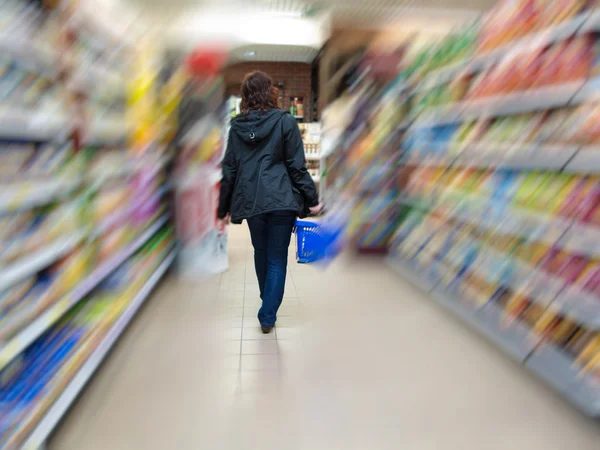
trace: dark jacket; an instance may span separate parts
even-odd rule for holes
[[[232,223],[240,223],[245,219],[261,214],[276,211],[294,211],[301,217],[305,217],[309,208],[318,205],[318,196],[314,181],[306,168],[304,148],[299,129],[295,120],[288,112],[280,110],[272,110],[268,112],[251,111],[247,114],[239,115],[232,120],[225,157],[222,162],[223,176],[221,183],[218,217],[223,218],[230,212]]]

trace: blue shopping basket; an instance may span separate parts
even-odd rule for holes
[[[339,252],[341,248],[341,244],[342,228],[334,226],[330,223],[319,223],[302,220],[296,220],[295,230],[297,239],[297,263],[311,263],[334,258]]]

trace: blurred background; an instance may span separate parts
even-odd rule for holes
[[[600,102],[600,6],[594,0],[323,0],[171,0],[0,0],[0,449],[43,448],[145,300],[223,296],[235,310],[233,330],[245,330],[253,275],[246,259],[251,247],[245,231],[218,236],[215,213],[229,121],[240,112],[240,84],[247,73],[258,69],[270,75],[278,89],[279,107],[292,113],[301,130],[308,168],[328,212],[343,212],[343,259],[350,255],[358,266],[392,274],[385,282],[334,261],[334,269],[293,268],[288,276],[296,282],[289,300],[302,298],[299,279],[310,285],[348,283],[347,269],[382,299],[438,302],[443,312],[477,331],[471,339],[489,341],[567,400],[553,407],[577,414],[576,439],[561,442],[579,449],[598,448],[598,422],[581,416],[600,417]],[[97,448],[181,448],[168,439],[166,446],[136,440],[97,446]],[[66,437],[51,448],[92,448],[92,441]],[[240,331],[236,370],[244,374],[244,340]],[[218,335],[207,337],[212,352],[223,345]],[[176,270],[158,292],[150,295],[173,266]],[[327,298],[351,298],[352,292],[340,290]],[[157,317],[179,321],[170,309]],[[153,427],[142,427],[139,435],[152,436]],[[223,445],[210,448],[256,448]],[[524,443],[513,448],[538,448]]]

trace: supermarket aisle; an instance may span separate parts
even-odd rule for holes
[[[229,273],[201,283],[170,279],[161,286],[50,442],[50,450],[219,449],[303,450],[458,449],[598,449],[600,427],[565,404],[563,400],[494,348],[386,268],[381,261],[341,260],[325,273],[294,263],[290,254],[290,280],[275,334],[261,335],[255,316],[259,300],[252,265],[252,252],[246,226],[231,228]]]

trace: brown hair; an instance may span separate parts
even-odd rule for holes
[[[241,90],[241,96],[242,98],[240,108],[241,112],[245,114],[252,110],[267,111],[278,108],[278,95],[277,88],[273,85],[273,81],[266,73],[259,71],[255,71],[246,75],[242,83]]]

